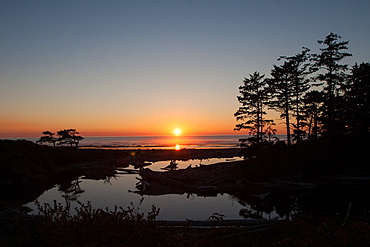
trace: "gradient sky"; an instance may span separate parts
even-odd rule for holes
[[[317,40],[322,40],[331,32],[341,35],[344,40],[350,40],[349,51],[354,56],[343,61],[351,65],[370,61],[370,1],[351,0],[315,1],[285,0],[199,1],[195,0],[183,1],[120,1],[116,0],[96,1],[34,1],[0,0],[0,138],[15,137],[38,137],[44,130],[56,131],[66,128],[76,128],[84,136],[119,135],[170,135],[175,127],[181,128],[184,134],[237,134],[246,132],[233,132],[236,121],[233,114],[239,106],[236,96],[244,78],[255,71],[268,75],[277,58],[282,55],[293,55],[301,51],[302,46],[309,47],[314,52],[318,52]],[[270,116],[277,119],[277,113]]]

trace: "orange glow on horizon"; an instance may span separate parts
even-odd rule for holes
[[[182,147],[178,144],[176,144],[175,149],[175,150],[179,151],[181,148]]]
[[[80,135],[84,137],[112,136],[170,136],[169,133],[159,131],[157,132],[143,132],[109,131],[96,131],[90,130],[92,131],[86,130],[86,131],[82,128],[76,128]],[[53,132],[59,131],[62,128],[43,128],[43,129],[31,131],[12,131],[4,132],[0,133],[0,139],[5,138],[37,138],[41,136],[43,131],[49,130]],[[244,130],[244,131],[202,131],[190,131],[186,133],[186,136],[207,135],[248,135],[248,131]],[[284,129],[278,128],[278,134],[286,134]],[[181,133],[178,137],[183,136],[185,133]],[[177,136],[173,133],[172,131],[172,136]]]
[[[169,117],[163,117],[153,120],[154,124],[148,125],[146,121],[135,120],[135,122],[124,121],[123,119],[116,119],[105,122],[93,121],[72,123],[68,121],[56,124],[52,122],[41,123],[34,121],[27,124],[20,121],[14,121],[0,120],[0,130],[1,128],[0,138],[25,138],[32,137],[37,138],[41,136],[43,131],[48,130],[55,133],[61,129],[70,128],[76,128],[82,137],[95,136],[170,136],[174,137],[204,135],[246,135],[250,132],[245,129],[238,131],[233,130],[236,123],[235,119],[231,118],[224,121],[213,121],[218,123],[210,126],[209,121],[204,121],[195,117],[187,116],[168,121]],[[286,134],[285,124],[279,121],[275,127],[277,130],[277,134]]]

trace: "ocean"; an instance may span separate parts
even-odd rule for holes
[[[79,146],[83,148],[93,148],[116,149],[122,150],[123,149],[211,149],[234,148],[239,147],[239,139],[249,137],[246,135],[201,135],[197,136],[120,136],[116,137],[112,136],[102,137],[104,136],[94,137],[84,137],[84,139],[80,141]],[[24,139],[36,142],[39,138],[24,138]],[[280,140],[284,140],[285,135],[276,135]]]

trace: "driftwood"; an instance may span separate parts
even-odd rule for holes
[[[311,190],[316,188],[316,183],[311,183],[303,182],[295,178],[288,178],[272,181],[265,183],[253,183],[243,179],[236,179],[231,168],[236,165],[246,164],[242,161],[236,161],[234,162],[227,162],[197,167],[193,168],[189,167],[185,169],[165,171],[153,171],[147,168],[140,169],[139,173],[141,177],[137,185],[137,189],[136,193],[150,195],[176,194],[193,193],[199,196],[214,196],[220,193],[232,193],[238,191],[243,191],[251,194],[258,195],[271,192],[288,192],[304,190]]]
[[[240,187],[232,177],[228,170],[236,163],[222,163],[194,168],[189,167],[185,169],[160,172],[149,170],[151,169],[140,169],[140,173],[141,179],[136,189],[140,189],[136,193],[154,195],[158,195],[172,193],[180,194],[187,193],[197,193],[203,195],[211,195],[240,189]]]

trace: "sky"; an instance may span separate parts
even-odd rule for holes
[[[70,1],[36,1],[0,0],[0,138],[37,137],[45,130],[56,131],[68,128],[77,129],[82,136],[113,136],[170,135],[176,127],[185,135],[243,134],[248,131],[237,132],[233,130],[237,122],[233,114],[240,106],[237,100],[238,90],[244,78],[256,71],[269,76],[273,64],[278,64],[277,57],[284,55],[290,56],[299,53],[304,45],[314,53],[320,52],[317,40],[322,40],[331,32],[338,34],[345,40],[349,40],[349,51],[353,56],[342,61],[351,65],[370,61],[370,0],[260,0],[190,0],[126,1],[122,0]],[[278,114],[271,112],[268,117],[278,120]],[[283,125],[278,125],[279,134],[284,134]]]

